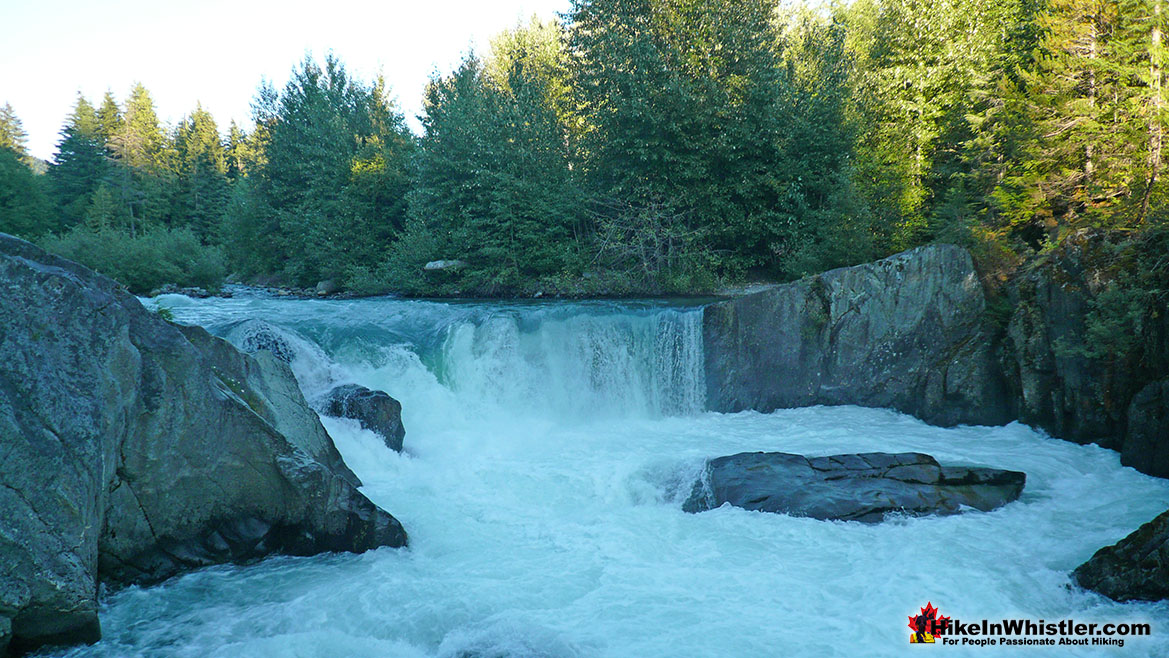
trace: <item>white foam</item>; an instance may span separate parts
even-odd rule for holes
[[[1169,655],[1169,605],[1117,604],[1070,586],[1068,572],[1102,546],[1113,543],[1169,506],[1169,483],[1121,467],[1115,452],[1046,438],[1024,426],[937,428],[889,411],[843,407],[725,415],[695,412],[694,355],[685,326],[667,341],[660,323],[699,324],[695,313],[586,306],[559,310],[419,305],[417,310],[442,330],[396,329],[411,321],[408,302],[364,301],[335,306],[320,302],[255,301],[231,314],[221,299],[177,310],[189,320],[216,318],[262,317],[319,342],[342,377],[389,392],[404,402],[407,454],[397,455],[352,421],[325,419],[325,424],[372,499],[400,518],[410,534],[411,548],[299,559],[274,558],[255,566],[209,568],[149,589],[130,589],[110,597],[102,617],[106,640],[69,656],[293,655],[634,657],[719,656],[901,656],[908,650],[908,617],[928,601],[957,619],[1016,617],[1153,623],[1153,638],[1129,638],[1118,656]],[[1029,483],[1021,500],[991,513],[895,520],[879,525],[825,522],[723,508],[696,515],[682,513],[679,502],[704,458],[750,450],[779,450],[813,455],[869,451],[922,451],[944,461],[1025,470]],[[943,649],[949,655],[1102,655],[1100,648]]]

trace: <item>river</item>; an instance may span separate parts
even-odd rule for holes
[[[1069,570],[1169,507],[1169,483],[1120,466],[1117,453],[1047,438],[1026,426],[937,428],[888,410],[838,406],[721,415],[704,411],[700,307],[652,302],[456,303],[378,299],[323,301],[240,295],[231,299],[156,298],[179,322],[203,325],[216,334],[240,341],[239,320],[258,317],[280,328],[297,349],[293,369],[310,401],[336,383],[354,382],[386,391],[403,402],[405,453],[394,453],[352,420],[322,419],[370,498],[400,519],[410,535],[410,548],[308,558],[275,557],[253,566],[208,568],[150,588],[128,588],[103,598],[103,641],[60,656],[383,656],[459,658],[901,656],[908,650],[908,618],[929,602],[952,618],[1150,622],[1152,638],[1127,638],[1125,648],[938,649],[948,655],[1169,655],[1169,604],[1118,604],[1069,586]],[[1023,498],[997,511],[940,518],[895,518],[878,525],[819,521],[725,507],[693,516],[679,506],[705,458],[756,449],[817,455],[869,451],[921,451],[945,461],[1021,470],[1029,475]]]

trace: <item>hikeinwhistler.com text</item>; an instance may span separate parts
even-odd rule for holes
[[[1113,646],[1124,647],[1126,637],[1142,637],[1151,635],[1151,625],[1147,623],[1095,623],[1079,622],[1069,619],[1053,622],[1022,619],[983,620],[967,623],[960,620],[943,619],[934,622],[937,632],[933,635],[945,645],[982,646]]]

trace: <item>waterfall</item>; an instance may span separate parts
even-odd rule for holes
[[[505,409],[562,417],[607,416],[661,416],[694,414],[704,409],[704,386],[699,312],[664,310],[648,314],[617,313],[598,315],[580,315],[564,318],[536,318],[507,314],[451,325],[441,350],[441,381],[461,396],[491,401]]]
[[[244,347],[277,343],[310,401],[335,384],[354,383],[385,391],[402,402],[406,449],[399,454],[355,420],[326,417],[321,420],[372,501],[397,516],[410,533],[410,549],[267,560],[255,566],[207,568],[152,588],[126,588],[106,598],[102,643],[69,651],[68,657],[174,656],[367,655],[421,658],[464,656],[628,657],[814,655],[903,656],[909,635],[905,619],[929,601],[959,619],[1003,616],[1116,622],[1149,621],[1157,628],[1169,627],[1169,612],[1163,604],[1116,604],[1069,586],[1067,573],[1101,546],[1114,542],[1169,506],[1169,483],[1121,466],[1116,452],[1049,439],[1025,426],[939,428],[887,410],[840,406],[729,414],[703,412],[702,309],[661,302],[441,302],[388,299],[294,300],[238,294],[233,299],[162,299],[178,321],[197,324]],[[681,511],[710,458],[755,450],[817,455],[880,451],[925,452],[946,463],[985,465],[1027,472],[1027,489],[1020,500],[990,513],[894,520],[875,526],[756,513],[728,506],[697,515]],[[1157,634],[1126,640],[1125,656],[1169,656],[1169,640]],[[1061,655],[1096,656],[1099,649],[1063,646]]]
[[[365,323],[350,323],[343,312],[306,319],[298,314],[268,313],[261,322],[255,318],[212,326],[212,330],[247,351],[269,349],[288,362],[310,401],[340,383],[363,382],[377,385],[396,397],[428,409],[449,406],[452,414],[470,406],[481,412],[579,420],[597,417],[658,417],[696,414],[704,410],[705,390],[700,309],[593,303],[572,307],[541,305],[485,306],[381,301],[386,313],[367,314]],[[419,313],[401,314],[399,306],[413,303]]]

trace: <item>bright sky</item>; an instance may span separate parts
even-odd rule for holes
[[[134,81],[141,81],[152,94],[162,120],[174,123],[201,102],[225,131],[231,119],[250,127],[250,103],[263,76],[282,88],[293,66],[309,51],[319,59],[330,49],[344,61],[350,72],[368,80],[381,69],[410,122],[420,111],[423,88],[433,70],[450,71],[470,48],[485,53],[492,36],[536,14],[546,19],[569,8],[570,0],[213,0],[176,2],[171,0],[0,0],[0,104],[10,102],[29,136],[28,148],[36,157],[52,158],[63,122],[80,91],[97,105],[108,88],[122,103]]]

